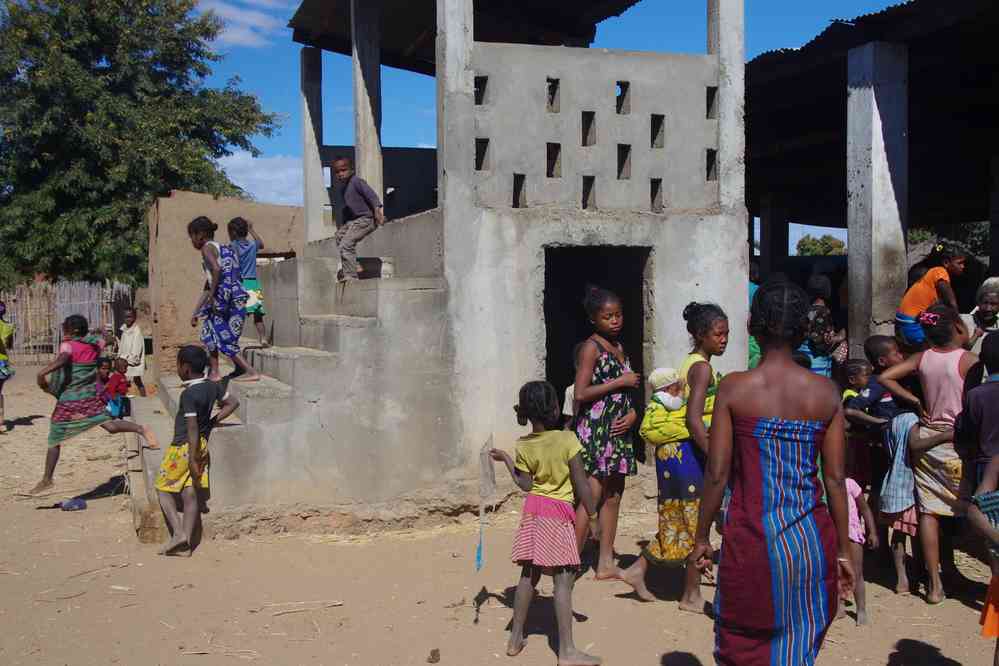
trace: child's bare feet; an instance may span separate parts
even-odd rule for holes
[[[590,655],[576,649],[560,652],[558,659],[558,666],[599,666],[602,662],[602,658]]]
[[[866,610],[857,610],[856,624],[859,626],[865,626],[869,624],[869,622]]]
[[[623,572],[619,567],[611,565],[605,566],[600,566],[599,563],[595,570],[594,579],[598,581],[608,581],[623,580],[622,576]]]
[[[911,594],[911,589],[909,580],[905,577],[900,577],[895,587],[896,594],[902,595],[906,595]]]
[[[29,491],[28,495],[36,495],[41,493],[52,488],[54,484],[52,480],[43,479],[34,487]]]
[[[518,656],[523,650],[526,645],[526,641],[522,636],[518,637],[511,635],[508,644],[506,654],[511,657]]]
[[[151,428],[147,426],[143,426],[143,437],[146,441],[146,448],[155,450],[160,448],[158,440],[155,434]]]
[[[656,599],[647,588],[645,582],[645,577],[643,573],[636,570],[634,571],[630,568],[621,572],[620,576],[620,580],[632,587],[634,591],[641,601],[654,602]]]
[[[159,552],[160,555],[173,556],[180,555],[183,550],[189,550],[187,539],[182,535],[178,534],[171,538],[171,539]]]
[[[704,615],[708,615],[707,605],[703,598],[699,596],[691,599],[681,599],[678,605],[680,611]]]

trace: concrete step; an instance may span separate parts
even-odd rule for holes
[[[264,375],[259,381],[253,382],[229,381],[228,386],[229,392],[240,401],[237,411],[240,421],[245,424],[265,424],[287,422],[293,418],[292,387],[277,379]]]
[[[308,347],[271,347],[246,349],[245,354],[246,359],[257,371],[274,378],[298,391],[307,390],[325,385],[337,370],[339,363],[338,355],[330,352]],[[366,325],[369,320],[364,320]]]
[[[331,314],[367,317],[378,317],[380,313],[379,309],[382,301],[406,296],[399,292],[412,292],[443,291],[445,284],[443,278],[393,278],[385,279],[362,280],[336,285],[332,295]]]
[[[361,317],[342,315],[306,315],[301,317],[300,341],[303,347],[315,350],[320,350],[330,353],[338,353],[344,350],[355,350],[357,341],[368,336],[378,327],[379,323],[375,317]],[[299,382],[296,386],[303,386]]]

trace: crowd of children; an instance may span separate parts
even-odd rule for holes
[[[847,358],[844,335],[833,326],[826,302],[812,298],[796,347],[787,360],[840,382],[844,435],[845,545],[840,560],[841,582],[850,582],[857,625],[873,621],[867,606],[863,572],[865,549],[891,555],[898,594],[910,594],[924,581],[926,602],[940,604],[955,573],[952,538],[961,517],[988,542],[993,575],[982,616],[982,636],[999,639],[999,409],[999,283],[990,280],[977,292],[975,313],[962,319],[950,281],[963,273],[965,257],[960,247],[945,243],[934,248],[903,300],[896,319],[896,338],[877,334],[864,341],[865,358]],[[706,507],[700,507],[714,400],[721,377],[710,367],[711,356],[724,353],[728,322],[718,307],[692,304],[684,314],[695,347],[681,369],[658,368],[647,378],[651,393],[638,434],[656,450],[656,474],[660,488],[659,531],[632,567],[622,571],[614,564],[613,541],[624,477],[635,473],[630,436],[638,380],[619,341],[624,322],[621,301],[611,292],[589,287],[585,303],[595,334],[575,348],[576,381],[566,389],[562,411],[566,433],[546,448],[538,435],[557,426],[557,392],[547,384],[532,383],[523,388],[517,414],[528,414],[535,433],[518,442],[516,463],[500,450],[493,457],[506,462],[519,486],[530,493],[512,557],[524,569],[517,596],[509,655],[523,650],[523,617],[539,575],[578,567],[590,527],[599,523],[599,553],[593,563],[597,579],[619,579],[631,585],[642,600],[655,600],[643,581],[650,564],[690,564],[681,607],[700,612],[699,578],[711,565],[703,564],[705,551],[695,534]],[[575,548],[567,541],[568,507],[538,509],[543,485],[562,488],[559,501],[577,504]],[[569,613],[556,602],[561,639],[569,652],[560,654],[559,664],[595,664],[594,657],[573,653]],[[819,460],[818,469],[826,469],[825,488],[834,504],[835,468]],[[571,577],[564,577],[555,594],[564,602],[571,597]],[[539,533],[539,515],[562,522]],[[723,518],[718,526],[724,540],[741,538],[726,532]],[[720,513],[730,501],[731,488],[726,485]],[[534,401],[531,412],[526,401],[528,395],[545,396]],[[806,654],[800,663],[813,663],[815,654]]]

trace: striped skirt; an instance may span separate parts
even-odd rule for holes
[[[571,503],[539,495],[529,494],[525,501],[520,525],[515,537],[512,554],[512,561],[520,565],[530,565],[542,567],[575,567],[581,564],[577,545],[575,531],[575,511]]]

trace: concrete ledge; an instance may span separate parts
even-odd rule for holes
[[[165,448],[171,443],[173,434],[173,422],[164,404],[158,398],[131,398],[132,414],[130,420],[153,429],[162,447],[158,450],[141,448],[141,440],[136,434],[125,433],[128,483],[134,528],[140,543],[163,543],[169,536],[166,524],[160,508],[154,484]]]
[[[240,420],[244,423],[254,423],[258,424],[290,421],[293,417],[292,402],[292,387],[272,377],[262,376],[260,381],[243,383],[234,381],[228,383],[228,391],[240,401],[237,411]]]

